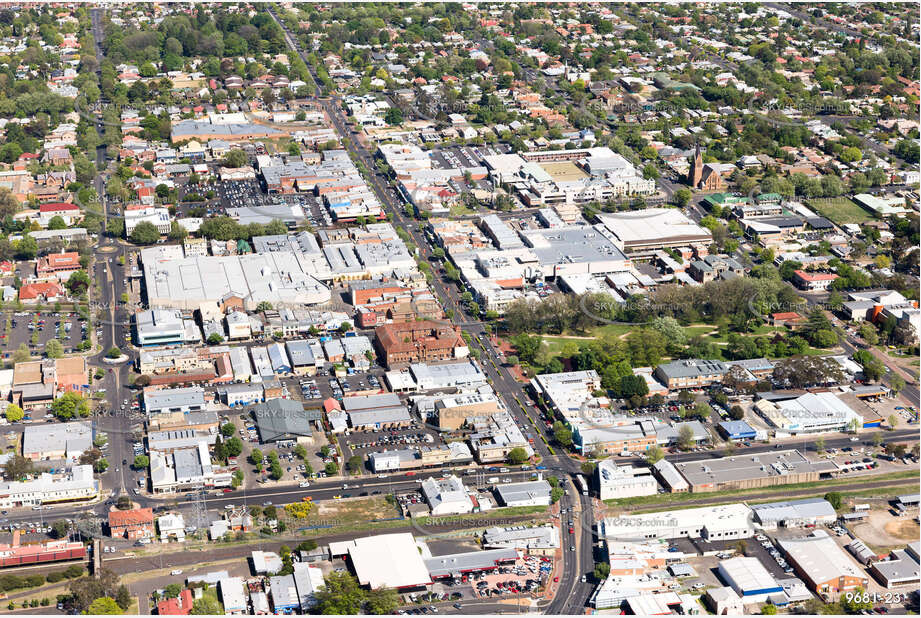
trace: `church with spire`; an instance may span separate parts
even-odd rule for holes
[[[715,191],[721,189],[723,185],[722,179],[718,169],[711,165],[703,163],[699,141],[696,145],[694,155],[690,163],[687,180],[688,184],[693,188],[709,191]]]

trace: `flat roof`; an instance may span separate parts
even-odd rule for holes
[[[85,450],[92,448],[93,438],[93,430],[90,422],[69,422],[48,424],[26,425],[23,431],[23,454],[39,454],[63,451],[70,457],[81,454]]]
[[[783,451],[764,452],[753,455],[743,455],[689,462],[680,462],[674,465],[692,486],[697,485],[717,484],[755,479],[813,472],[829,472],[836,469],[835,464],[829,461],[813,462],[809,460],[797,450],[781,450]]]
[[[681,242],[709,242],[712,238],[710,231],[695,223],[678,209],[668,208],[651,208],[643,210],[617,213],[599,213],[596,218],[614,235],[615,239],[627,247],[651,244],[658,241]]]
[[[499,563],[515,561],[519,555],[515,548],[498,548],[460,553],[429,558],[425,560],[425,565],[432,577],[444,577],[457,573],[462,573],[493,568]]]
[[[539,480],[535,481],[531,481],[498,485],[496,489],[503,502],[507,504],[513,502],[532,499],[541,499],[549,497],[551,493],[551,488],[548,482],[544,480]]]
[[[830,503],[821,498],[808,498],[799,500],[785,501],[754,505],[751,507],[757,518],[761,523],[778,522],[789,520],[802,520],[806,519],[836,517],[836,512]]]

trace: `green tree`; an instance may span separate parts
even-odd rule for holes
[[[392,614],[400,604],[399,596],[395,590],[388,588],[372,589],[366,593],[365,609],[368,614],[377,615],[383,615]]]
[[[56,539],[60,539],[66,537],[70,530],[70,525],[64,520],[57,520],[52,524],[51,528],[51,535]]]
[[[317,613],[325,615],[334,615],[359,614],[365,599],[365,593],[360,587],[355,577],[345,572],[332,572],[325,576],[325,584],[315,593]]]
[[[64,219],[58,215],[54,215],[49,221],[47,229],[52,230],[59,230],[66,229],[67,225]]]
[[[220,431],[222,435],[226,438],[233,436],[236,432],[236,427],[232,422],[228,422],[220,426]]]
[[[361,472],[363,465],[363,460],[361,456],[357,454],[350,457],[347,462],[347,467],[350,473],[357,474]]]
[[[141,470],[146,469],[149,465],[149,458],[145,455],[141,454],[136,456],[135,456],[132,467],[137,470]]]
[[[325,465],[324,469],[325,473],[329,476],[333,476],[338,474],[339,470],[339,466],[334,462],[330,462]]]
[[[568,448],[573,443],[571,430],[566,427],[562,422],[556,421],[553,426],[554,439],[562,446]]]
[[[17,481],[23,479],[34,472],[34,465],[32,460],[17,454],[13,454],[7,461],[4,467],[4,479],[11,481]]]
[[[108,597],[100,597],[91,602],[86,613],[96,615],[118,615],[122,613],[122,609],[118,605],[115,599]]]
[[[688,205],[692,197],[691,191],[685,188],[681,188],[674,193],[674,197],[678,206],[683,208]]]
[[[232,168],[239,168],[245,166],[248,161],[246,154],[243,150],[237,149],[233,149],[226,153],[222,163],[225,167]]]
[[[508,460],[510,464],[517,465],[521,464],[528,460],[528,455],[524,448],[520,447],[514,447],[508,454]]]
[[[227,440],[224,444],[226,452],[229,457],[235,457],[239,456],[242,452],[243,448],[243,444],[241,440],[237,436],[233,436]]]
[[[52,402],[51,409],[51,413],[60,420],[68,420],[80,417],[86,417],[90,415],[90,407],[88,402],[79,393],[71,391],[63,394]]]
[[[647,462],[651,465],[656,463],[664,458],[664,453],[663,449],[658,446],[654,446],[646,451],[646,456]]]
[[[770,603],[766,603],[761,609],[761,615],[777,615],[777,610],[776,606]]]
[[[610,564],[607,562],[600,562],[596,564],[593,573],[594,579],[599,582],[603,581],[607,578],[610,573]]]
[[[13,354],[13,364],[24,362],[30,360],[31,356],[28,346],[24,343],[22,343]]]
[[[24,418],[24,412],[21,407],[15,404],[11,404],[6,407],[5,413],[5,417],[8,422],[13,423],[20,421]]]
[[[45,345],[45,356],[50,359],[58,359],[63,357],[64,352],[63,347],[60,341],[56,339],[50,339]]]
[[[66,283],[66,287],[73,296],[78,296],[83,293],[89,288],[91,281],[87,272],[81,269],[71,274]]]
[[[160,234],[156,227],[151,223],[147,221],[142,221],[136,225],[130,236],[131,241],[140,245],[150,245],[156,243],[160,238]]]
[[[306,447],[302,444],[297,444],[293,451],[298,458],[302,460],[306,460],[308,453]]]
[[[858,587],[853,591],[853,595],[846,594],[841,596],[839,602],[846,613],[851,614],[860,614],[873,609],[873,604],[871,595],[866,595],[864,588]]]
[[[119,238],[125,235],[125,228],[124,219],[117,217],[109,217],[106,226],[106,232],[110,237]]]
[[[839,492],[829,492],[824,495],[824,499],[836,510],[838,510],[842,508],[843,501],[842,496]]]

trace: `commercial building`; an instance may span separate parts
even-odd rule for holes
[[[483,545],[484,549],[499,548],[505,548],[514,549],[536,555],[553,555],[560,546],[560,532],[559,528],[551,524],[531,527],[525,526],[499,527],[487,528],[483,534]]]
[[[644,178],[631,163],[606,146],[584,149],[544,151],[513,154],[498,154],[484,157],[484,162],[491,179],[496,183],[507,183],[513,187],[522,201],[529,206],[552,206],[558,204],[578,204],[593,201],[603,202],[612,198],[634,195],[650,195],[656,192],[655,181]]]
[[[601,378],[595,370],[585,370],[550,374],[541,374],[532,379],[530,384],[537,397],[541,399],[556,412],[568,419],[577,417],[582,405],[593,397],[593,393],[601,388]]]
[[[296,610],[300,610],[300,603],[298,597],[296,584],[293,575],[269,576],[269,590],[272,600],[273,609],[275,614],[279,615],[292,613]]]
[[[429,321],[394,323],[375,328],[376,343],[382,359],[388,367],[398,364],[405,364],[465,358],[469,352],[466,343],[461,336],[460,327],[449,324]]]
[[[19,507],[91,500],[97,496],[99,491],[99,482],[93,478],[93,468],[89,465],[76,465],[69,470],[56,473],[43,472],[31,480],[21,481],[0,481],[0,508],[5,509]]]
[[[224,609],[224,613],[228,615],[239,615],[248,613],[248,606],[246,598],[246,590],[243,577],[226,577],[219,580],[218,586],[220,594],[220,598]]]
[[[372,395],[343,397],[342,402],[343,409],[348,415],[350,424],[354,430],[371,431],[387,428],[398,428],[408,426],[412,420],[408,410],[395,393],[383,393]]]
[[[751,523],[751,509],[744,504],[728,504],[724,505],[633,515],[626,515],[605,518],[599,524],[599,535],[607,539],[640,541],[653,539],[698,538],[710,541],[744,539],[755,535]]]
[[[719,432],[727,439],[732,440],[740,440],[755,439],[757,435],[757,431],[747,423],[741,420],[732,420],[728,421],[721,421],[718,425]]]
[[[551,487],[547,481],[541,480],[516,483],[512,483],[497,485],[495,490],[499,498],[504,506],[540,506],[544,505],[549,506],[551,503]]]
[[[329,544],[331,558],[347,556],[360,585],[373,589],[385,588],[406,589],[423,587],[433,583],[419,546],[411,533],[395,533],[358,538],[350,541],[334,542]]]
[[[156,494],[205,488],[213,488],[230,487],[233,475],[229,468],[223,468],[212,464],[207,445],[202,442],[195,448],[179,449],[169,453],[162,453],[158,451],[150,451],[150,482],[152,491]]]
[[[487,416],[480,416],[469,418],[467,424],[473,429],[468,438],[472,449],[477,459],[481,463],[505,461],[513,449],[519,448],[523,449],[528,458],[534,455],[534,451],[517,424],[507,410]]]
[[[721,561],[718,566],[718,572],[722,580],[729,586],[742,598],[743,604],[764,603],[771,600],[782,601],[776,604],[785,604],[786,600],[783,588],[756,557],[750,557],[740,556]]]
[[[160,235],[169,234],[171,223],[169,212],[166,208],[154,207],[143,207],[141,208],[125,208],[124,213],[125,231],[126,237],[130,237],[137,226],[142,222],[149,223],[155,227]]]
[[[834,522],[837,518],[836,512],[830,503],[821,498],[808,498],[799,500],[785,501],[754,505],[751,507],[756,521],[761,524],[763,528],[790,527],[824,524]]]
[[[672,493],[686,492],[690,490],[690,486],[684,478],[671,462],[664,459],[662,459],[651,466],[653,473],[662,486]]]
[[[838,278],[838,274],[830,273],[809,272],[801,270],[795,270],[793,274],[792,282],[799,288],[804,290],[811,291],[825,290],[829,288],[833,282]]]
[[[866,591],[869,581],[863,571],[832,537],[822,530],[815,530],[810,536],[801,538],[779,539],[777,543],[789,562],[801,578],[805,581],[812,591],[821,595],[834,598],[841,593],[861,587]]]
[[[139,346],[156,346],[179,345],[200,342],[202,338],[198,327],[191,318],[185,318],[179,310],[154,309],[137,313],[134,317],[134,330],[135,340]]]
[[[55,279],[63,281],[69,278],[71,274],[81,270],[80,257],[79,252],[62,252],[60,253],[53,253],[43,257],[38,258],[36,264],[36,275],[39,280],[48,279]]]
[[[437,364],[421,363],[415,363],[409,366],[409,373],[417,390],[430,390],[456,388],[460,389],[475,387],[487,382],[486,376],[477,364],[469,360],[457,362],[450,362]],[[388,383],[390,380],[389,375],[394,372],[388,372]]]
[[[159,246],[145,249],[141,252],[148,303],[151,308],[171,308],[195,310],[204,302],[220,302],[229,297],[237,297],[245,310],[254,311],[261,302],[265,301],[277,306],[297,306],[326,304],[332,299],[329,288],[316,278],[321,274],[303,253],[287,250],[237,255],[198,257],[186,257],[168,252]]]
[[[625,253],[637,253],[659,250],[665,247],[706,247],[712,242],[712,235],[709,230],[697,224],[677,208],[650,208],[642,210],[613,213],[599,213],[596,218],[609,232],[614,243]]]
[[[921,542],[915,541],[901,550],[893,550],[885,560],[875,562],[870,566],[870,571],[877,580],[888,589],[901,586],[912,586],[916,588],[921,578],[919,567],[919,550],[921,550]]]
[[[740,455],[708,460],[676,463],[675,467],[689,483],[691,492],[697,493],[738,489],[747,489],[818,481],[823,474],[828,474],[836,469],[835,463],[827,461],[812,462],[797,450],[782,450],[758,453],[753,455]]]
[[[236,407],[254,404],[263,401],[263,387],[262,383],[243,383],[239,384],[229,384],[221,386],[215,391],[222,402],[231,407]]]
[[[604,459],[597,465],[595,475],[599,490],[599,498],[603,500],[641,496],[655,495],[658,490],[658,485],[649,468],[638,468],[628,465],[618,465],[613,459]]]
[[[154,516],[151,508],[138,508],[127,510],[121,510],[114,508],[108,513],[108,520],[110,535],[114,538],[125,538],[129,540],[135,540],[143,538],[153,538],[155,535]]]
[[[267,400],[252,407],[251,411],[262,443],[273,443],[279,441],[295,440],[300,443],[305,442],[311,442],[313,438],[314,425],[322,421],[322,411],[318,409],[305,410],[303,402],[291,399],[276,398]]]
[[[670,389],[695,388],[705,387],[721,380],[730,367],[721,361],[706,359],[681,359],[657,366],[654,372],[655,377]]]
[[[427,478],[423,481],[420,489],[424,498],[429,505],[432,516],[468,513],[473,512],[474,506],[466,488],[457,476],[452,475],[441,479]]]
[[[91,423],[78,421],[63,423],[26,425],[23,430],[23,456],[34,461],[45,460],[62,460],[76,461],[84,452],[93,448],[93,429]]]
[[[425,560],[425,565],[433,579],[439,579],[451,577],[459,578],[466,574],[487,571],[493,571],[502,565],[514,563],[518,557],[516,549],[496,548],[431,557]]]
[[[307,564],[303,562],[295,562],[293,576],[295,583],[300,610],[301,612],[306,613],[316,605],[315,593],[326,585],[322,570],[318,567]]]
[[[143,404],[148,417],[160,414],[180,412],[184,414],[205,410],[204,388],[192,387],[161,389],[150,387],[145,388],[143,392]]]
[[[845,430],[856,423],[858,427],[863,426],[864,418],[832,392],[812,392],[799,395],[792,395],[788,398],[760,396],[753,408],[777,429],[788,433],[803,434]]]

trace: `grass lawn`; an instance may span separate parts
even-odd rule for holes
[[[824,198],[808,200],[806,205],[808,206],[835,223],[839,225],[849,223],[862,223],[875,219],[871,214],[854,202],[847,198],[843,197],[837,198]]]
[[[476,214],[477,211],[470,208],[461,202],[458,203],[450,207],[450,216],[460,216],[467,215]]]

